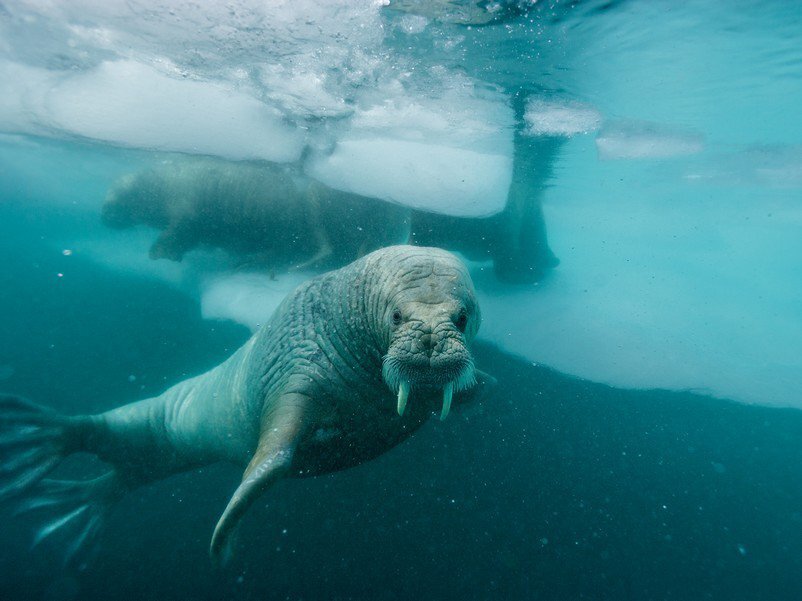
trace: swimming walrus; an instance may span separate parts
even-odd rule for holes
[[[235,162],[217,158],[184,156],[120,177],[109,189],[101,211],[102,222],[113,229],[126,229],[142,225],[157,229],[160,233],[149,249],[150,258],[181,262],[187,253],[199,248],[220,249],[237,261],[276,270],[313,267],[322,268],[340,267],[378,248],[405,242],[409,236],[409,210],[380,200],[333,189],[302,174],[297,168],[266,162]]]
[[[246,465],[242,480],[215,527],[210,552],[217,561],[228,557],[234,529],[252,502],[280,478],[321,474],[353,466],[378,456],[406,439],[436,411],[443,420],[449,413],[453,394],[472,387],[479,375],[468,346],[480,326],[480,311],[466,267],[451,253],[436,248],[396,246],[375,251],[347,266],[303,283],[282,302],[269,321],[226,361],[206,373],[178,383],[156,397],[125,405],[98,415],[67,417],[14,396],[0,396],[0,497],[16,497],[22,510],[55,507],[60,515],[40,529],[38,539],[77,523],[72,551],[95,536],[106,511],[126,491],[157,479],[212,462],[225,461]],[[52,480],[44,477],[66,457],[77,452],[93,453],[112,467],[98,479],[79,481]]]

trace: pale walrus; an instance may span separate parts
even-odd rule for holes
[[[471,279],[464,265],[452,254],[436,248],[397,246],[378,250],[349,265],[305,282],[285,299],[268,322],[226,361],[205,374],[179,382],[159,396],[126,405],[98,415],[66,417],[13,396],[0,396],[0,497],[16,497],[22,510],[53,507],[59,515],[39,530],[38,539],[69,526],[74,534],[71,551],[95,537],[106,510],[127,490],[187,469],[221,460],[246,465],[243,477],[214,530],[210,551],[216,561],[228,557],[233,531],[252,502],[280,478],[313,475],[339,470],[371,459],[405,440],[435,412],[443,419],[449,414],[453,394],[473,386],[478,374],[468,346],[480,326],[480,313]],[[93,453],[112,467],[98,479],[79,481],[53,480],[44,477],[66,457],[77,452]]]

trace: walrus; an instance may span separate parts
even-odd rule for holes
[[[240,263],[277,269],[315,267],[340,267],[375,249],[407,241],[409,227],[408,210],[383,201],[333,189],[304,175],[291,166],[265,162],[235,162],[216,158],[187,156],[175,158],[121,177],[110,186],[101,210],[101,220],[108,228],[123,229],[144,225],[161,231],[149,250],[151,259],[165,259],[180,262],[187,253],[197,248],[220,248]]]
[[[379,455],[407,439],[435,412],[444,420],[449,413],[454,395],[490,378],[477,370],[469,346],[481,324],[480,310],[469,273],[459,259],[443,249],[395,245],[373,252],[342,268],[306,281],[284,299],[269,321],[226,361],[204,374],[180,382],[159,395],[95,415],[65,416],[15,396],[0,396],[0,498],[16,498],[21,511],[48,508],[59,514],[38,531],[37,541],[69,527],[74,534],[69,551],[74,552],[94,538],[109,507],[128,490],[172,474],[223,460],[246,466],[242,479],[214,529],[209,552],[217,563],[230,557],[232,534],[252,502],[281,478],[317,475],[352,467]],[[65,458],[77,452],[92,453],[111,467],[101,477],[89,480],[58,480],[45,477]]]

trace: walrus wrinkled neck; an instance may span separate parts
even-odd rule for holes
[[[330,361],[334,363],[338,373],[347,380],[353,377],[366,384],[375,385],[381,379],[381,362],[385,347],[380,330],[380,320],[376,319],[375,295],[371,292],[374,285],[369,274],[358,268],[345,269],[323,278],[312,292],[314,306],[313,310],[314,334]]]

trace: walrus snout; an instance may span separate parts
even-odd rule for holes
[[[440,419],[445,419],[449,414],[453,393],[469,388],[475,383],[475,372],[473,360],[464,342],[456,336],[439,336],[434,333],[426,332],[416,336],[409,335],[395,341],[383,361],[383,378],[392,391],[398,395],[397,408],[399,415],[404,415],[410,391],[414,389],[423,389],[429,392],[442,389],[443,399]]]

